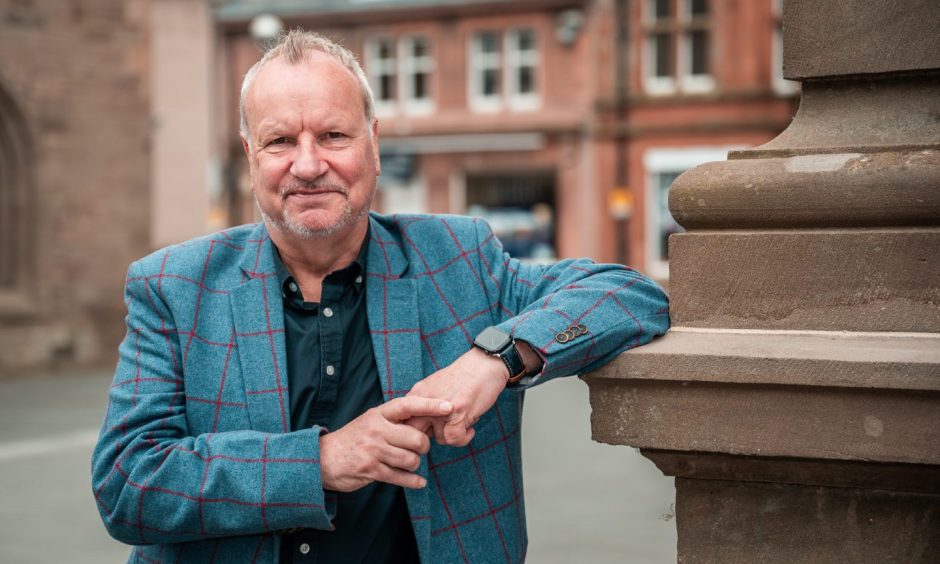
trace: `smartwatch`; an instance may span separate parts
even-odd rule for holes
[[[507,383],[512,384],[519,382],[527,374],[525,365],[513,339],[508,333],[497,327],[491,326],[478,333],[472,344],[490,355],[502,359],[509,371],[509,378]]]

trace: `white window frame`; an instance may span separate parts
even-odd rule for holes
[[[692,74],[692,45],[691,34],[698,29],[691,26],[692,19],[691,6],[692,0],[679,0],[677,13],[674,20],[668,20],[679,24],[678,30],[673,26],[671,31],[666,32],[671,45],[675,50],[671,64],[674,70],[674,76],[662,77],[655,75],[656,50],[654,46],[652,26],[657,22],[654,9],[656,0],[646,0],[643,5],[643,20],[646,27],[643,31],[644,91],[653,96],[673,95],[679,92],[688,93],[706,93],[715,89],[715,82],[712,72],[701,74]],[[711,72],[713,60],[712,56],[714,36],[713,30],[710,26],[706,31],[709,35],[707,58]],[[713,11],[708,14],[709,21],[713,18]]]
[[[541,72],[541,58],[538,43],[538,35],[534,29],[529,27],[512,28],[506,32],[504,40],[504,49],[506,57],[505,64],[506,73],[504,79],[507,95],[507,105],[511,110],[520,111],[533,111],[539,109],[541,102],[540,88]],[[534,79],[532,92],[524,93],[520,92],[519,70],[524,66],[532,67]],[[518,49],[518,38],[523,32],[530,33],[532,37],[532,47],[527,50]]]
[[[408,35],[401,38],[398,45],[399,75],[398,91],[400,95],[401,108],[404,113],[411,115],[426,115],[432,113],[435,109],[435,102],[432,94],[435,65],[432,53],[432,44],[429,38],[423,35]],[[413,84],[413,76],[419,72],[427,74],[427,89],[426,96],[422,98],[417,98],[414,93]],[[414,45],[419,40],[424,41],[427,48],[425,55],[417,57],[413,54]]]
[[[367,39],[365,45],[366,69],[367,77],[374,94],[375,114],[380,117],[386,117],[396,114],[398,100],[401,95],[401,74],[398,63],[399,47],[393,38],[386,36],[377,36]],[[377,96],[380,91],[381,77],[390,73],[393,75],[393,79],[396,84],[395,96],[389,100],[382,100]],[[395,51],[392,57],[384,59],[379,57],[380,42],[388,42]]]
[[[644,202],[646,272],[651,276],[658,279],[669,279],[669,268],[668,261],[664,261],[659,258],[663,249],[660,248],[659,230],[661,217],[660,212],[658,187],[654,182],[656,174],[681,173],[707,162],[727,160],[728,151],[742,149],[743,145],[732,146],[707,146],[672,148],[652,148],[645,151],[643,157],[645,179]]]
[[[677,63],[680,80],[680,88],[683,92],[694,93],[708,92],[714,89],[715,83],[711,72],[703,74],[693,74],[691,69],[693,60],[691,34],[698,30],[689,26],[693,18],[691,10],[692,0],[681,0],[680,19],[685,25],[680,33],[677,57]],[[711,70],[712,57],[711,53],[714,36],[711,29],[705,29],[708,36],[708,42],[707,47],[709,51],[706,55]],[[709,19],[713,18],[713,14],[710,10],[708,14]]]
[[[473,34],[469,39],[468,51],[470,55],[468,67],[468,97],[470,108],[474,111],[481,113],[492,113],[500,111],[503,106],[503,93],[506,87],[504,63],[505,43],[502,32],[495,30],[480,30]],[[483,83],[482,76],[483,71],[495,69],[500,77],[501,83],[496,93],[491,95],[482,94]],[[482,53],[482,36],[487,33],[493,33],[499,42],[499,50],[495,53]]]
[[[644,90],[650,95],[668,95],[675,94],[677,90],[677,84],[674,76],[662,77],[655,75],[656,52],[652,35],[648,29],[643,29],[643,36]],[[643,22],[648,25],[656,23],[654,3],[658,0],[646,0],[643,5]],[[667,32],[667,39],[672,43],[672,34]],[[673,59],[670,64],[676,64]]]

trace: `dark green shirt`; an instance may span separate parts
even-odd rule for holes
[[[382,394],[368,324],[365,293],[365,267],[369,239],[368,234],[357,259],[346,267],[330,274],[323,280],[320,303],[304,301],[301,290],[276,252],[275,258],[283,299],[288,382],[292,431],[317,425],[333,430],[339,429],[365,411],[382,403]],[[354,563],[418,563],[418,554],[402,488],[378,482],[353,492],[345,493],[324,492],[336,500],[335,531],[304,529],[286,534],[282,538],[281,562]]]

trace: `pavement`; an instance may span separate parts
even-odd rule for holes
[[[529,536],[528,562],[536,564],[597,563],[668,563],[676,561],[676,534],[672,508],[675,494],[672,479],[664,477],[653,465],[630,447],[603,445],[590,441],[588,386],[574,377],[538,386],[527,394],[523,429],[524,475]],[[63,562],[78,564],[120,563],[126,560],[129,548],[111,539],[102,527],[90,488],[90,457],[105,406],[110,374],[85,373],[0,380],[0,564]]]

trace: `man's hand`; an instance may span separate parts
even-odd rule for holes
[[[453,446],[466,446],[474,436],[473,426],[484,413],[491,408],[506,385],[509,376],[507,367],[499,358],[493,357],[474,347],[450,365],[430,375],[412,388],[407,397],[422,397],[448,400],[453,406],[453,410],[447,417],[418,417],[407,422],[423,432],[428,432],[433,428],[435,438],[438,443]]]
[[[453,410],[452,404],[447,401],[412,396],[397,398],[367,411],[337,431],[324,434],[320,440],[321,477],[324,489],[341,492],[354,491],[374,481],[380,481],[410,488],[420,488],[426,485],[425,479],[413,472],[420,466],[420,455],[429,451],[430,443],[426,434],[403,422],[414,417],[447,417]]]

